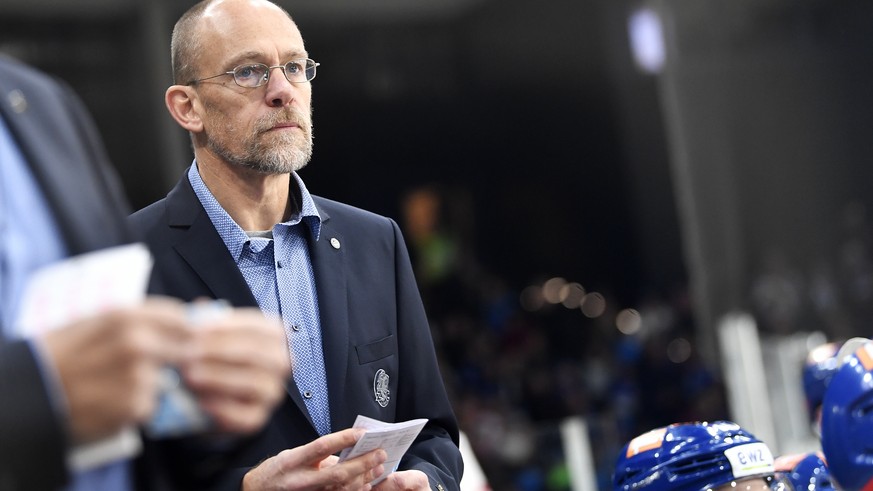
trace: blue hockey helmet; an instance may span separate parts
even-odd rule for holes
[[[774,474],[774,459],[768,446],[736,424],[728,421],[676,424],[656,429],[638,436],[626,444],[618,457],[613,478],[613,490],[618,491],[702,491],[750,477],[759,477],[771,480]]]
[[[836,372],[838,367],[838,361],[836,356],[840,347],[839,343],[825,343],[811,350],[808,355],[804,364],[802,374],[803,388],[806,401],[806,406],[810,421],[815,423],[817,410],[821,406],[828,383]]]
[[[837,491],[830,475],[829,469],[821,456],[813,451],[803,454],[789,456],[785,461],[783,456],[776,459],[777,475],[783,476],[789,480],[795,490],[800,491]],[[784,462],[788,465],[781,466],[780,462]]]
[[[873,490],[873,342],[867,341],[852,351],[848,342],[840,352],[841,366],[833,377],[825,394],[822,410],[822,447],[830,472],[839,487],[845,491]]]

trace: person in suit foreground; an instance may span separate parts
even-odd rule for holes
[[[148,421],[157,406],[160,370],[166,365],[175,366],[221,433],[247,434],[260,429],[280,399],[290,368],[285,351],[274,347],[285,339],[274,324],[255,309],[233,310],[220,319],[196,327],[189,321],[184,305],[177,300],[148,298],[140,304],[68,321],[56,329],[24,336],[17,330],[24,286],[36,270],[68,257],[137,241],[125,220],[128,207],[93,124],[82,104],[66,85],[13,59],[0,56],[0,490],[86,489],[119,491],[150,486],[149,476],[138,475],[129,458],[117,459],[87,470],[74,470],[67,465],[71,448],[104,439],[124,428]],[[236,374],[247,374],[248,381],[244,386],[225,375],[229,367]]]
[[[333,457],[311,461],[299,458],[298,447],[352,425],[358,414],[392,423],[421,417],[429,420],[394,472],[375,489],[458,489],[462,471],[457,424],[439,372],[428,324],[399,226],[389,218],[310,194],[297,172],[307,164],[312,153],[311,86],[318,64],[309,58],[299,29],[288,13],[267,0],[217,0],[198,3],[178,20],[173,32],[172,53],[175,84],[166,91],[166,105],[174,120],[191,134],[195,161],[167,197],[131,215],[132,224],[145,233],[156,258],[155,290],[187,300],[203,296],[227,300],[237,306],[256,306],[284,321],[294,380],[283,403],[266,428],[238,459],[237,475],[225,482],[230,489],[272,489],[369,488],[372,470],[348,470]],[[335,453],[344,447],[324,448]]]

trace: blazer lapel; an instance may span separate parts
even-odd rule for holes
[[[89,128],[84,109],[71,98],[67,114],[82,121],[58,117],[56,107],[63,102],[42,95],[38,97],[27,82],[22,80],[17,83],[8,81],[0,86],[0,115],[6,123],[42,189],[45,198],[49,203],[71,254],[75,254],[131,240],[123,220],[128,209],[107,209],[110,194],[117,191],[100,186],[104,183],[101,166],[109,164],[100,148],[94,147],[99,143],[96,136],[86,132]],[[70,162],[78,162],[86,165],[71,165]],[[96,139],[85,141],[85,135]]]
[[[243,276],[195,194],[186,175],[167,196],[169,227],[182,230],[181,235],[173,247],[207,286],[215,298],[227,300],[234,306],[258,306]]]
[[[343,236],[331,226],[329,215],[319,207],[319,213],[322,218],[322,226],[319,240],[310,242],[310,249],[318,297],[319,309],[323,348],[328,385],[332,426],[334,430],[351,426],[356,415],[349,412],[344,396],[349,353],[349,322],[347,282],[344,264],[345,257]]]
[[[245,306],[258,307],[257,301],[252,294],[246,281],[194,192],[186,175],[167,196],[168,224],[171,229],[182,229],[182,234],[173,247],[207,286],[215,298],[225,299],[235,306]],[[301,414],[315,431],[315,427],[297,386],[292,377],[286,386],[286,391]]]

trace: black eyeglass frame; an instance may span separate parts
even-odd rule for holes
[[[302,58],[289,61],[282,65],[271,66],[261,63],[252,63],[240,65],[228,71],[215,75],[190,81],[184,85],[191,86],[200,82],[231,74],[236,85],[245,88],[256,88],[264,85],[268,83],[273,69],[280,68],[288,83],[304,83],[312,81],[316,75],[316,68],[321,64],[310,58]],[[258,78],[256,85],[245,85],[239,82],[239,71],[248,68],[254,68],[259,67],[264,68],[264,75]],[[288,75],[288,67],[292,64],[302,65],[305,80],[291,80]]]

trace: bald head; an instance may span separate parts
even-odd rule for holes
[[[271,10],[284,15],[291,19],[290,14],[283,8],[267,0],[203,0],[195,5],[183,14],[174,26],[171,41],[171,55],[174,83],[182,85],[189,83],[197,78],[197,63],[198,53],[202,51],[204,44],[204,35],[210,20],[219,20],[224,13],[233,16],[233,12],[246,9],[263,9],[265,14]]]

